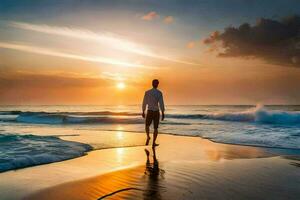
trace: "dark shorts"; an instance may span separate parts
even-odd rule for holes
[[[154,129],[157,129],[159,125],[160,113],[159,111],[154,111],[148,110],[147,112],[145,125],[148,126],[150,126],[153,120]]]

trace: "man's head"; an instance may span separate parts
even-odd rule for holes
[[[152,82],[152,86],[155,88],[157,88],[159,84],[159,81],[156,79],[155,78]]]

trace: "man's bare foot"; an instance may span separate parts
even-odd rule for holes
[[[153,147],[159,146],[159,144],[155,143],[153,143],[152,146]]]
[[[151,138],[149,137],[147,137],[146,144],[147,145],[149,145],[149,142]]]

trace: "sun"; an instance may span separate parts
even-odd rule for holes
[[[116,87],[120,90],[121,90],[125,89],[126,85],[124,84],[126,83],[120,82],[118,83],[117,83]]]

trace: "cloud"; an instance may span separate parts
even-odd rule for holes
[[[234,57],[257,58],[262,59],[271,64],[286,66],[300,67],[300,16],[294,15],[278,20],[262,18],[258,20],[256,24],[252,26],[246,22],[238,27],[228,27],[221,33],[217,31],[212,33],[209,37],[203,40],[204,44],[210,45],[211,49],[209,50],[217,52],[219,56],[226,57]]]
[[[123,51],[123,52],[132,53],[140,55],[157,59],[169,61],[177,63],[192,65],[199,65],[199,64],[186,61],[179,60],[175,58],[165,55],[158,54],[141,45],[127,40],[123,37],[115,34],[106,32],[96,33],[89,30],[76,28],[63,27],[55,26],[51,26],[43,24],[34,24],[19,22],[10,22],[10,26],[21,29],[26,30],[38,32],[47,34],[56,35],[74,38],[91,41],[95,41],[105,45],[107,48],[111,48]]]
[[[22,89],[27,88],[55,88],[60,89],[66,87],[92,87],[105,86],[109,83],[103,80],[105,79],[99,79],[99,77],[95,78],[95,77],[82,76],[79,74],[75,76],[71,76],[67,74],[41,73],[35,73],[24,71],[0,71],[0,88],[4,88],[9,89],[17,88]]]
[[[143,76],[142,74],[138,72],[132,73],[119,73],[113,72],[105,71],[101,73],[101,78],[105,80],[115,81],[119,82],[120,81],[126,81],[128,84],[128,82],[135,83],[141,82],[143,80]]]
[[[42,48],[30,45],[11,43],[0,42],[0,48],[10,49],[15,50],[32,53],[43,55],[53,56],[58,57],[73,59],[85,61],[90,62],[94,62],[108,64],[120,66],[130,67],[151,68],[156,68],[154,67],[153,67],[137,64],[125,62],[112,58],[106,58],[98,56],[92,55],[94,56],[88,55],[79,55],[61,52],[57,50]]]
[[[145,15],[141,17],[142,20],[151,21],[160,17],[157,12],[153,11],[150,12]],[[163,18],[163,22],[167,24],[170,24],[174,22],[174,17],[172,16],[167,16]]]
[[[163,23],[170,24],[174,22],[174,18],[172,16],[169,16],[165,17],[163,21],[165,22]]]
[[[187,43],[187,48],[191,49],[195,47],[196,45],[197,44],[193,41],[189,41],[191,42]]]
[[[148,21],[150,21],[154,19],[159,18],[159,15],[154,11],[152,11],[143,16],[142,17],[141,19]]]
[[[118,81],[123,81],[127,79],[128,78],[125,78],[123,74],[110,72],[102,72],[101,77],[104,79]]]
[[[49,74],[36,72],[34,73],[30,71],[26,72],[12,71],[2,71],[0,65],[0,104],[65,104],[69,103],[76,104],[83,104],[87,102],[97,103],[97,101],[103,102],[102,97],[95,91],[104,90],[111,85],[110,81],[96,77],[80,76],[82,75],[70,76],[66,74],[55,74],[51,73]]]
[[[133,42],[127,40],[120,36],[113,33],[107,32],[98,32],[96,33],[92,31],[84,29],[77,28],[73,28],[57,26],[51,26],[44,24],[34,24],[19,22],[10,22],[10,26],[21,29],[26,30],[38,32],[47,34],[56,35],[74,38],[91,41],[95,41],[104,44],[108,47],[127,52],[134,53],[142,55],[148,54],[149,50]]]

